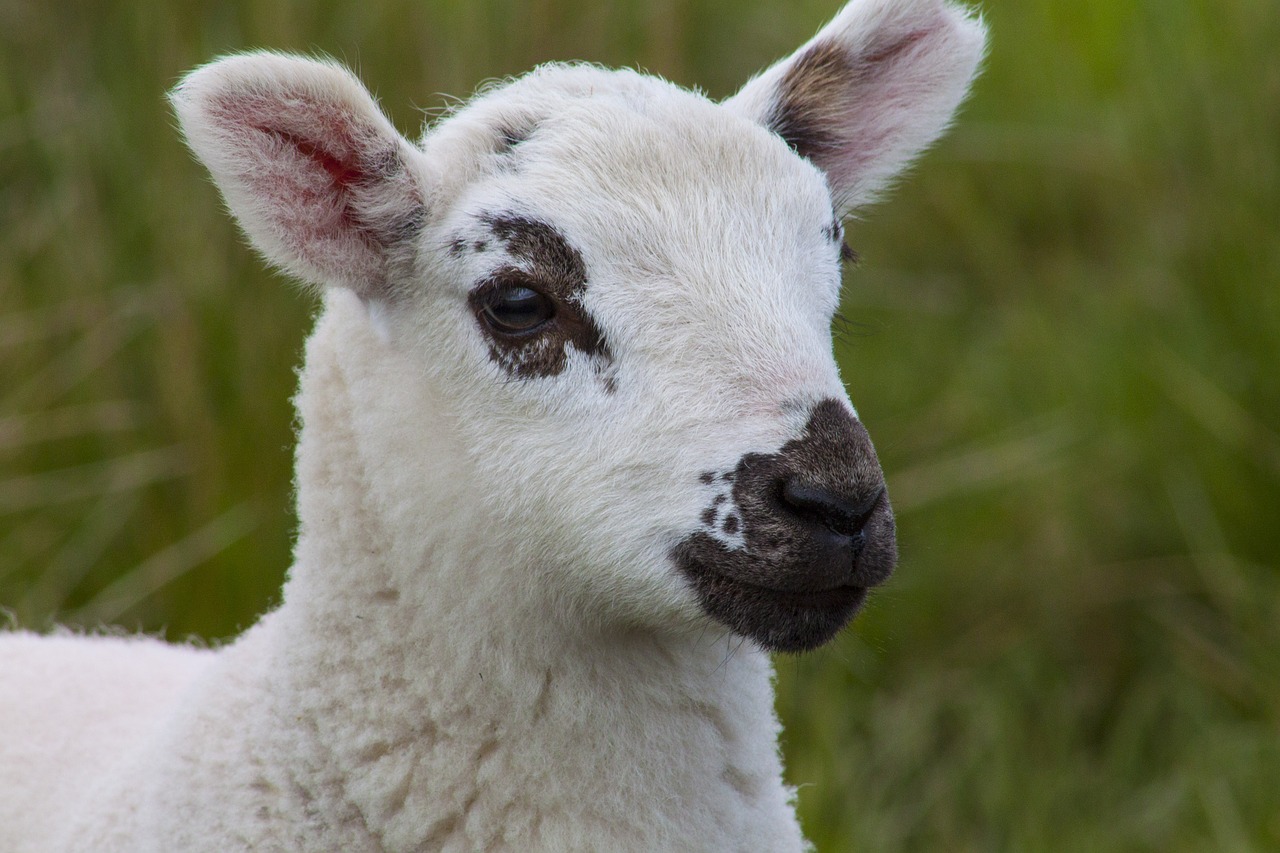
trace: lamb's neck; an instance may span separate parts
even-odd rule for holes
[[[714,635],[670,636],[635,630],[572,629],[535,604],[511,580],[514,567],[487,551],[484,517],[466,518],[465,478],[447,470],[449,453],[430,449],[441,467],[418,487],[452,509],[447,525],[419,518],[412,498],[390,501],[385,495],[408,486],[396,477],[424,477],[422,466],[368,468],[369,455],[422,452],[423,436],[378,429],[380,446],[370,451],[354,419],[367,415],[325,336],[339,331],[322,324],[311,344],[300,404],[305,427],[299,457],[300,538],[284,604],[267,626],[279,674],[278,707],[307,731],[328,769],[330,791],[341,790],[385,849],[414,849],[454,841],[467,849],[587,848],[590,836],[627,838],[636,849],[789,849],[800,841],[780,778],[769,658],[752,647]]]
[[[501,595],[414,597],[364,586],[345,608],[286,606],[278,640],[287,652],[282,670],[292,677],[282,704],[312,738],[311,756],[321,755],[329,790],[343,792],[334,810],[358,811],[383,849],[588,849],[604,837],[627,849],[797,849],[799,837],[781,778],[768,658],[752,647],[718,637],[671,637],[636,631],[586,635],[548,627]]]
[[[627,849],[790,849],[798,837],[781,782],[768,659],[753,649],[670,641],[643,634],[612,636],[588,647],[512,635],[497,615],[461,634],[436,636],[426,643],[380,647],[334,630],[326,651],[293,656],[287,671],[294,676],[287,692],[288,724],[311,735],[310,762],[319,754],[328,791],[342,791],[339,808],[357,810],[384,849],[589,849],[583,839],[618,838]]]

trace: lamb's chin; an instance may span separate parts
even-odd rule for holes
[[[867,598],[868,588],[849,586],[810,592],[798,592],[773,590],[715,575],[707,575],[699,588],[701,601],[708,615],[754,641],[767,650],[777,652],[803,652],[819,648],[834,639],[852,620]]]
[[[852,584],[839,584],[834,586],[781,588],[763,585],[737,576],[733,564],[721,562],[722,548],[695,535],[676,548],[672,556],[696,595],[700,607],[707,616],[738,634],[752,640],[770,652],[801,652],[815,649],[829,642],[850,623],[867,598],[869,588]]]

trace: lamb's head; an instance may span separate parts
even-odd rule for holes
[[[710,619],[773,650],[809,649],[832,638],[895,563],[894,523],[877,456],[847,397],[832,356],[830,325],[839,295],[843,216],[867,200],[942,131],[965,92],[982,52],[982,27],[940,0],[856,0],[809,43],[720,104],[651,77],[578,65],[552,65],[490,90],[428,131],[418,146],[401,138],[352,75],[334,64],[261,53],[227,58],[192,73],[174,93],[184,131],[252,241],[270,260],[302,278],[356,294],[346,309],[400,365],[387,417],[415,418],[411,398],[454,416],[458,475],[491,511],[494,548],[537,569],[537,586],[578,618],[685,632]]]

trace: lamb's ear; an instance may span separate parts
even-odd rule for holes
[[[411,237],[422,224],[429,191],[425,156],[394,129],[362,84],[348,71],[333,63],[268,53],[254,53],[224,58],[191,72],[170,95],[188,144],[212,175],[230,209],[253,244],[273,263],[312,283],[346,286],[367,298],[378,298],[387,287],[387,257],[397,244]]]
[[[966,93],[984,52],[986,28],[963,11],[940,0],[853,0],[808,43],[752,80],[725,105],[771,129],[826,173],[839,216],[868,201],[944,131]]]

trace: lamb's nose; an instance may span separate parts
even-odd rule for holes
[[[864,529],[884,495],[883,485],[857,496],[843,495],[813,484],[798,476],[790,476],[783,482],[781,492],[782,501],[788,510],[811,527],[828,532],[835,546],[850,549],[850,558],[856,558],[865,543]]]

